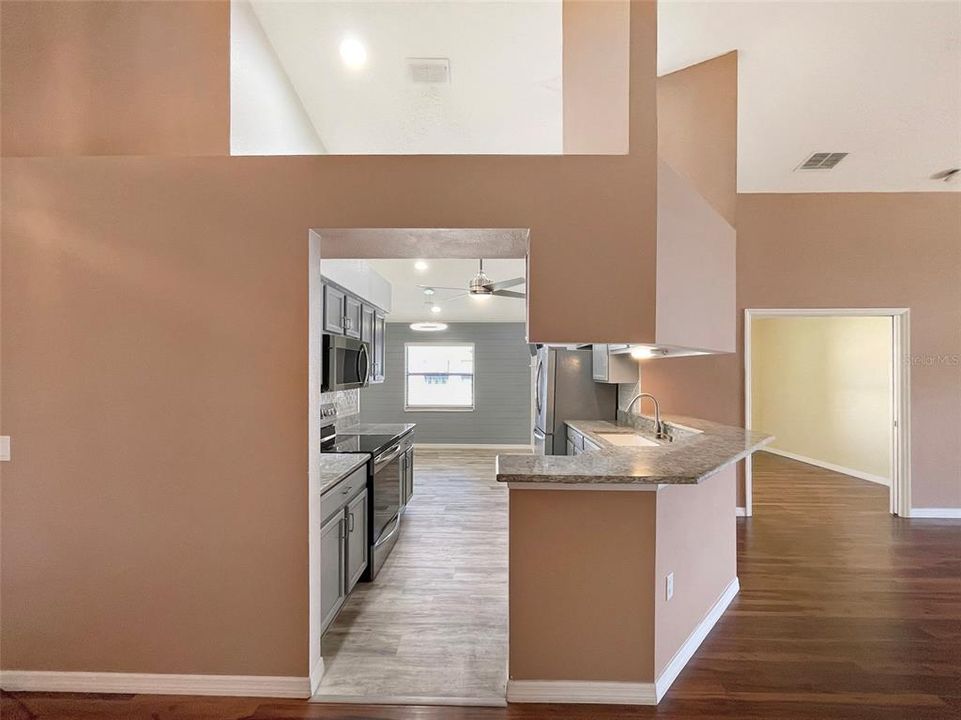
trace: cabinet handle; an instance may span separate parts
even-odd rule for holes
[[[349,516],[349,525],[348,529],[349,533],[354,531],[355,521],[354,513],[350,511]]]
[[[352,487],[353,486],[347,486],[342,492],[342,494],[347,495],[351,491]]]

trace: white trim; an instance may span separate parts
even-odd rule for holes
[[[762,452],[767,452],[800,462],[829,470],[835,472],[889,487],[891,484],[890,478],[885,477],[846,467],[772,447],[770,445],[763,448]]]
[[[320,657],[311,670],[309,678],[311,695],[315,695],[325,672],[325,662],[322,656]]]
[[[735,517],[747,517],[747,513],[746,508],[738,505],[735,509]]]
[[[912,508],[909,517],[920,519],[961,519],[961,508]]]
[[[822,316],[891,317],[893,324],[892,344],[893,382],[892,414],[894,423],[892,443],[892,479],[890,485],[890,513],[905,517],[911,517],[911,440],[910,425],[911,411],[910,388],[911,371],[910,356],[910,308],[745,308],[743,312],[744,340],[743,352],[745,428],[752,429],[751,337],[752,320],[756,318],[798,316]],[[745,463],[745,510],[747,518],[753,515],[753,469],[750,455]]]
[[[421,449],[486,449],[512,451],[525,451],[532,452],[533,448],[531,444],[494,444],[472,443],[423,443],[415,442],[413,447]]]
[[[663,484],[623,483],[577,483],[555,482],[507,482],[509,490],[567,490],[590,491],[616,491],[623,492],[630,491],[655,492],[667,486]]]
[[[663,698],[674,681],[686,665],[723,614],[739,591],[739,580],[736,576],[724,590],[714,604],[681,646],[656,680],[655,684],[657,701]]]
[[[310,697],[310,679],[305,677],[211,675],[147,674],[135,673],[32,671],[5,670],[0,672],[0,688],[9,691],[70,692],[89,693],[115,693],[257,697],[296,698],[301,699]]]
[[[657,705],[657,699],[654,683],[611,682],[595,681],[566,681],[508,680],[507,689],[507,703],[566,703],[589,704],[641,705]]]
[[[327,704],[395,705],[404,705],[408,706],[417,705],[471,707],[506,707],[507,703],[504,697],[489,697],[425,696],[355,695],[315,694],[310,699],[310,703]]]

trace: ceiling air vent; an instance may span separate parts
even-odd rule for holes
[[[450,84],[450,65],[449,58],[407,58],[408,71],[411,82],[417,84]]]
[[[840,161],[844,159],[849,153],[844,152],[815,152],[808,157],[804,162],[795,169],[798,170],[830,170],[836,167]]]

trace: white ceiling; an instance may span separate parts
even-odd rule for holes
[[[253,0],[252,6],[324,146],[333,154],[556,154],[562,152],[562,28],[560,0],[480,2],[398,2]],[[409,79],[407,58],[449,58],[451,82],[447,84],[414,84]],[[354,38],[366,48],[367,62],[361,69],[346,67],[339,53],[343,39]]]
[[[791,2],[787,1],[741,2],[659,0],[659,74],[664,74],[735,49],[739,50],[739,110],[738,189],[744,192],[961,191],[961,180],[950,184],[929,179],[931,174],[950,167],[961,167],[961,2]],[[793,172],[795,167],[813,151],[851,152],[833,171]]]
[[[526,303],[523,299],[493,297],[482,300],[470,297],[447,301],[460,292],[437,289],[433,297],[442,310],[437,314],[431,313],[425,305],[425,296],[418,284],[437,286],[462,287],[466,293],[468,281],[478,272],[478,261],[467,259],[425,259],[428,269],[421,271],[415,268],[415,259],[370,259],[365,261],[392,284],[392,308],[388,322],[413,322],[427,320],[450,322],[526,322]],[[489,259],[484,261],[484,271],[492,280],[497,281],[526,276],[525,259]],[[509,290],[525,293],[525,285],[519,285]]]

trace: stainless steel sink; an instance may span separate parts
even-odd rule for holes
[[[658,447],[659,443],[632,432],[625,432],[623,433],[596,433],[597,437],[608,442],[613,445],[627,447]]]

